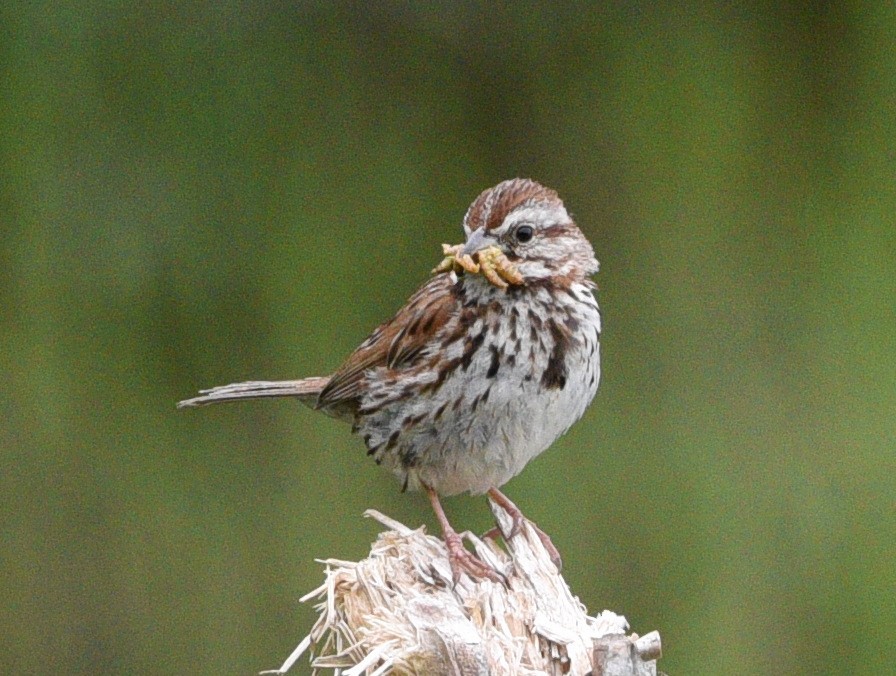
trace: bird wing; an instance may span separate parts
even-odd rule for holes
[[[457,313],[458,304],[454,289],[456,277],[452,274],[439,274],[426,282],[391,319],[377,327],[365,341],[356,349],[333,375],[321,392],[317,404],[317,408],[357,408],[364,390],[367,374],[371,369],[382,367],[398,370],[414,366],[432,340]]]

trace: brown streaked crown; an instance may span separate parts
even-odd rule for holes
[[[483,226],[488,230],[499,228],[509,213],[523,204],[541,202],[553,202],[563,204],[555,190],[546,187],[530,179],[517,178],[504,181],[493,187],[482,192],[470,206],[464,218],[464,228],[471,232]]]

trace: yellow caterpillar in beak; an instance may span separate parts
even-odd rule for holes
[[[498,288],[505,289],[511,284],[520,285],[525,281],[514,264],[510,261],[498,246],[491,246],[480,250],[471,255],[463,253],[464,244],[452,245],[442,244],[444,258],[438,266],[432,270],[433,274],[452,271],[458,273],[463,271],[473,274],[481,274],[491,283]]]

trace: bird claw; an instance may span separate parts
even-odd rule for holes
[[[490,540],[495,541],[499,537],[503,537],[503,534],[498,526],[494,526],[480,536],[480,539],[485,540]]]
[[[521,531],[523,521],[527,522],[534,531],[552,562],[558,571],[562,570],[562,559],[557,548],[553,543],[550,537],[533,522],[525,518],[520,509],[505,495],[497,489],[493,488],[488,492],[491,500],[505,511],[511,519],[511,526],[509,532],[505,534],[499,527],[494,528],[486,533],[484,537],[490,537],[495,530],[507,541],[517,536]]]
[[[556,547],[549,536],[543,531],[533,522],[527,520],[529,524],[534,530],[542,545],[545,549],[550,559],[559,572],[562,570],[562,559]],[[499,536],[508,540],[514,538],[520,533],[524,517],[519,519],[514,518],[511,527],[510,532],[505,535],[497,525],[484,533],[480,538],[485,539],[496,540]]]
[[[562,570],[562,559],[558,550],[552,541],[550,537],[535,524],[531,522],[529,522],[534,529],[538,537],[545,549],[550,559],[557,569],[558,572]]]
[[[507,584],[507,578],[465,548],[461,536],[455,532],[445,534],[444,539],[448,552],[449,563],[451,568],[454,585],[458,584],[463,573],[465,573],[475,580],[482,579],[488,579],[492,581]]]
[[[519,285],[523,283],[523,278],[516,267],[498,246],[490,246],[472,254],[462,254],[464,244],[454,245],[442,244],[444,259],[432,270],[433,274],[448,272],[467,272],[471,274],[482,274],[490,283],[499,288],[506,289],[510,284]]]

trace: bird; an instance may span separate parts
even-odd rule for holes
[[[427,494],[440,525],[455,583],[464,572],[476,579],[502,577],[463,546],[462,538],[446,517],[439,497],[460,494],[487,495],[513,518],[512,538],[519,530],[524,514],[500,489],[579,420],[596,395],[600,378],[601,315],[592,278],[600,268],[591,244],[569,214],[557,192],[533,180],[517,178],[503,181],[479,194],[463,217],[464,243],[443,247],[443,260],[394,317],[378,326],[332,375],[285,381],[250,381],[201,390],[198,396],[179,402],[179,409],[267,397],[290,397],[332,417],[350,423],[376,463],[396,474],[403,490],[422,490]],[[536,531],[559,568],[561,557],[547,535],[536,527]]]

